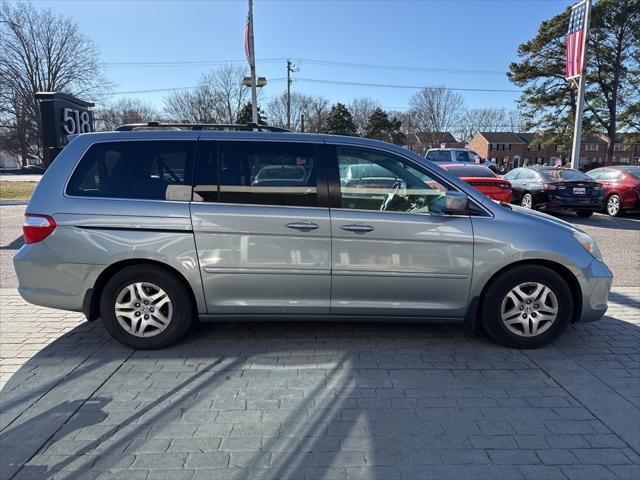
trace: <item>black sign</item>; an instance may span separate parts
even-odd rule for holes
[[[94,103],[83,101],[67,94],[51,92],[37,92],[36,97],[40,103],[42,126],[41,132],[45,155],[45,164],[49,165],[68,142],[68,135],[94,132],[93,113],[89,108],[94,106]]]

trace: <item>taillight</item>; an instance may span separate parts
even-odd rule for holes
[[[23,232],[24,240],[26,244],[36,243],[41,241],[51,234],[56,229],[56,224],[53,218],[47,215],[33,214],[26,214],[23,223]]]
[[[563,185],[545,184],[543,186],[543,190],[562,190],[567,188]]]

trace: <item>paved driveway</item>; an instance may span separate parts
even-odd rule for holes
[[[100,322],[86,323],[80,315],[26,305],[12,289],[0,289],[0,382],[6,382],[0,396],[0,479],[232,479],[489,479],[640,479],[640,282],[635,286],[615,287],[608,316],[601,322],[573,327],[552,346],[531,352],[502,348],[485,338],[450,326],[334,323],[225,323],[196,326],[179,346],[155,352],[132,351],[109,339]]]
[[[193,330],[184,343],[158,352],[131,351],[111,341],[99,323],[85,323],[79,315],[28,306],[10,292],[2,291],[1,345],[2,365],[17,370],[2,391],[0,449],[2,478],[244,479],[371,478],[432,478],[471,479],[572,478],[579,479],[640,478],[640,381],[639,377],[640,323],[638,289],[619,288],[612,296],[610,315],[598,324],[574,327],[553,346],[532,352],[501,348],[484,338],[446,326],[292,323],[240,323],[202,326]]]

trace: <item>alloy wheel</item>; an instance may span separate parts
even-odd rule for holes
[[[612,195],[607,201],[607,211],[609,215],[614,216],[618,215],[621,205],[620,198],[616,195]]]
[[[558,300],[553,291],[545,285],[537,282],[526,282],[518,285],[510,290],[504,298],[501,305],[501,319],[508,330],[515,335],[522,337],[531,337],[540,335],[549,329],[556,320],[558,313]]]
[[[159,334],[166,329],[172,319],[173,311],[171,300],[166,292],[156,285],[148,282],[137,282],[124,287],[116,298],[115,307],[115,313],[118,323],[127,333],[139,337],[151,337]]]
[[[532,208],[532,198],[530,194],[525,194],[522,199],[521,201],[521,205],[523,208],[530,209]]]

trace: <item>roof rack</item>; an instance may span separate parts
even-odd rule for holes
[[[154,121],[145,123],[135,123],[122,125],[116,128],[115,131],[128,131],[154,129],[177,129],[200,130],[230,130],[249,131],[284,132],[291,132],[284,128],[272,126],[255,124],[256,123],[240,124],[220,124],[198,123],[166,123]]]

